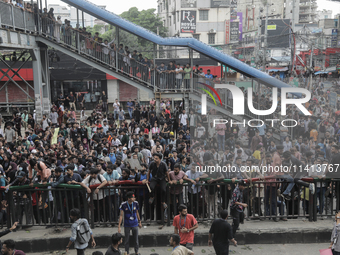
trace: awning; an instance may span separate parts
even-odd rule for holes
[[[326,68],[325,72],[335,72],[336,70],[336,66],[334,66]]]
[[[288,68],[286,67],[267,67],[266,70],[268,70],[270,72],[283,72],[288,70]]]
[[[272,57],[272,60],[279,62],[290,62],[291,61],[291,57],[289,56],[283,56],[279,57]]]
[[[325,74],[331,72],[335,72],[336,70],[336,66],[332,66],[332,67],[325,68],[327,69],[323,71],[319,71],[313,74],[316,74],[314,75]]]
[[[328,73],[329,72],[323,71],[319,71],[313,74],[316,75]]]

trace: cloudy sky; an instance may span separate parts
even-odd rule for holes
[[[140,10],[144,9],[155,8],[157,7],[157,0],[130,0],[124,1],[124,4],[117,4],[118,0],[109,1],[105,0],[90,0],[90,1],[95,3],[98,5],[106,5],[108,10],[113,12],[117,14],[121,14],[122,12],[126,11],[130,8],[135,6],[136,7]],[[327,9],[328,10],[333,10],[333,18],[335,14],[340,13],[340,2],[335,2],[323,0],[317,0],[319,10]],[[65,5],[65,3],[64,3],[59,0],[48,0],[48,3],[58,4]]]

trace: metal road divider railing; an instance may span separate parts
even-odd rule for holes
[[[51,188],[50,184],[45,185],[39,184],[10,187],[7,191],[2,186],[1,191],[2,201],[8,201],[2,203],[0,223],[9,227],[17,220],[21,226],[58,226],[71,224],[69,217],[69,211],[73,208],[80,208],[83,217],[87,218],[93,227],[105,227],[117,225],[120,212],[119,208],[121,203],[127,200],[126,195],[128,191],[133,191],[139,204],[139,213],[143,224],[156,223],[170,226],[170,222],[178,213],[178,205],[183,204],[188,205],[188,212],[192,214],[201,222],[218,218],[222,209],[230,210],[230,206],[232,198],[232,193],[239,180],[224,179],[218,182],[209,182],[209,178],[193,183],[193,181],[167,185],[166,202],[168,206],[164,211],[161,202],[161,193],[157,185],[155,189],[155,199],[153,203],[149,204],[150,194],[146,185],[142,182],[120,181],[115,184],[107,185],[95,193],[97,185],[90,186],[91,193],[87,193],[86,189],[78,185],[61,184],[55,188]],[[291,192],[291,200],[285,200],[279,193],[283,193],[288,185],[287,182],[269,176],[263,179],[253,178],[243,192],[243,201],[249,206],[244,211],[244,218],[250,220],[306,218],[310,221],[317,221],[319,217],[333,217],[339,209],[340,201],[340,179],[324,179],[302,178],[305,183],[314,183],[316,188],[314,196],[307,187],[301,186],[301,181],[295,180],[295,184]]]
[[[70,224],[69,213],[72,208],[80,208],[82,215],[82,217],[89,218],[89,214],[86,192],[80,185],[75,185],[61,184],[56,188],[51,188],[50,184],[45,185],[41,184],[35,184],[32,186],[28,185],[18,186],[11,186],[5,195],[8,203],[8,212],[7,210],[8,217],[7,226],[9,226],[18,220],[20,226],[53,225],[57,226],[60,225]]]

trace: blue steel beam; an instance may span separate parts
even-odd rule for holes
[[[289,85],[272,77],[267,74],[252,67],[222,52],[193,38],[182,38],[170,37],[164,38],[129,21],[128,21],[113,13],[103,9],[92,3],[84,0],[61,0],[64,2],[89,14],[97,18],[135,35],[159,45],[168,46],[175,46],[188,47],[217,61],[249,77],[257,79],[262,83],[272,87],[282,88],[283,87],[290,87]]]

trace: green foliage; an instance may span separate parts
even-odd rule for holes
[[[119,16],[134,23],[154,33],[157,33],[157,26],[159,29],[159,35],[163,37],[167,36],[167,30],[164,26],[159,16],[155,14],[156,9],[149,9],[140,11],[135,7],[131,7],[128,11],[124,12]],[[121,43],[128,46],[131,53],[134,49],[142,53],[144,57],[153,58],[153,43],[122,30],[120,30],[119,37]],[[116,30],[114,26],[110,26],[109,30],[99,36],[105,40],[112,41],[116,36]],[[92,28],[87,26],[86,30],[94,35],[95,32],[100,32],[104,25],[96,25]]]

